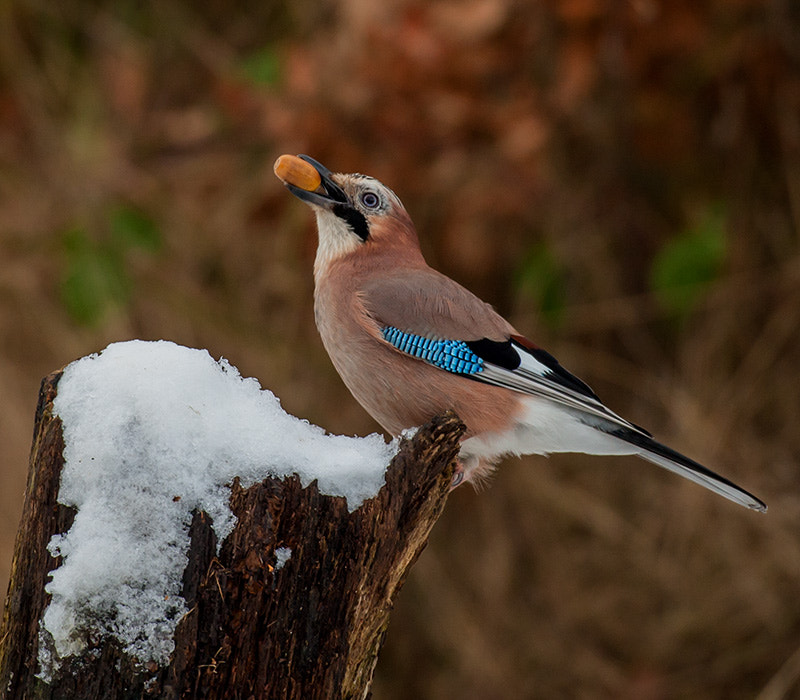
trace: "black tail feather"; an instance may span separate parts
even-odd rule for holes
[[[624,429],[613,429],[606,432],[640,449],[640,456],[662,467],[679,474],[733,501],[752,509],[764,512],[768,509],[766,504],[758,498],[731,481],[695,461],[641,433]]]

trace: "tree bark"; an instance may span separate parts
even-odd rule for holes
[[[39,398],[23,515],[18,533],[0,637],[0,695],[9,700],[71,698],[112,700],[126,698],[366,698],[394,599],[446,502],[463,426],[454,414],[436,417],[405,442],[387,470],[386,483],[377,496],[349,514],[344,498],[321,495],[315,483],[304,489],[297,478],[269,479],[245,489],[235,480],[229,502],[238,522],[217,553],[217,540],[209,517],[201,511],[194,514],[182,591],[189,610],[176,628],[175,649],[168,668],[145,667],[123,654],[116,640],[97,637],[80,657],[68,657],[49,684],[38,679],[39,622],[50,599],[44,588],[48,572],[60,564],[46,548],[51,536],[68,530],[75,513],[57,503],[63,448],[61,421],[51,413],[60,373],[44,378]],[[291,548],[291,558],[280,568],[274,550],[281,547]]]

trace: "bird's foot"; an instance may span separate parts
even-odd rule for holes
[[[451,491],[460,485],[464,480],[466,475],[466,471],[463,465],[460,460],[457,461],[450,488]]]

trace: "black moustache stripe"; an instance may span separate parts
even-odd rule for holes
[[[366,217],[360,212],[348,205],[336,203],[332,208],[333,213],[346,222],[350,227],[354,234],[358,236],[362,241],[366,241],[369,236],[369,227]]]

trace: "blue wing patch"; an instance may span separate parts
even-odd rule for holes
[[[382,329],[382,334],[385,340],[398,349],[408,354],[421,359],[439,368],[455,374],[472,375],[482,372],[484,368],[484,360],[473,352],[464,341],[446,340],[433,340],[401,331],[395,327],[387,326]]]

